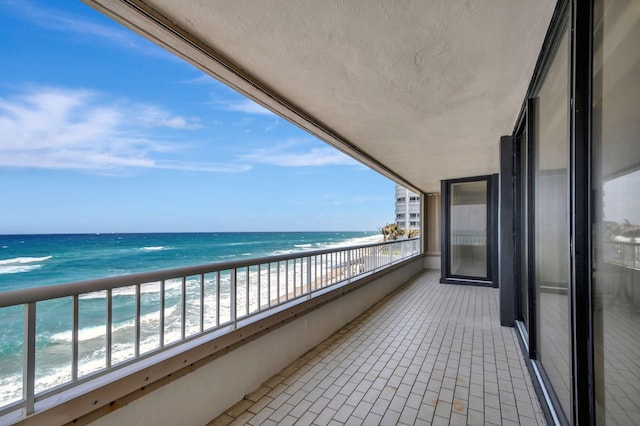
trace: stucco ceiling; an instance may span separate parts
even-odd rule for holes
[[[555,4],[554,0],[378,0],[260,0],[85,0],[91,4],[330,143],[383,173],[425,192],[438,192],[441,179],[494,173],[498,171],[498,145],[500,136],[511,133],[521,107]]]

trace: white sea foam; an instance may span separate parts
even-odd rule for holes
[[[0,260],[0,274],[11,274],[28,272],[42,267],[42,265],[37,262],[44,262],[52,258],[52,256],[47,256],[43,257],[20,257],[5,259]]]
[[[105,337],[107,327],[103,324],[95,326],[78,329],[78,340],[82,342]],[[171,328],[176,321],[179,327],[180,316],[172,320],[178,309],[177,305],[172,305],[165,308],[164,312],[165,320],[165,328]],[[159,311],[155,311],[140,317],[140,323],[143,328],[146,324],[150,330],[157,328],[157,323],[159,319]],[[54,342],[58,342],[67,343],[72,342],[72,334],[71,330],[67,330],[50,335],[50,339]],[[135,325],[134,320],[130,320],[112,326],[113,333],[123,330],[132,329]]]
[[[301,251],[299,250],[289,249],[291,250],[279,250],[275,251],[270,254],[272,256],[286,255],[296,253]]]
[[[148,251],[155,251],[164,250],[168,247],[164,246],[146,246],[148,247],[143,247],[139,250]]]
[[[38,269],[43,266],[39,264],[34,265],[6,265],[0,266],[0,275],[5,274],[10,274],[28,272],[32,270]]]
[[[48,260],[52,258],[52,256],[47,256],[43,257],[20,257],[0,260],[0,265],[8,265],[23,264],[41,262]]]
[[[104,337],[106,333],[106,327],[104,324],[97,326],[78,329],[78,341],[87,341],[99,338]],[[51,335],[50,340],[56,342],[72,342],[72,334],[71,330],[67,330]],[[113,332],[130,328],[136,325],[133,320],[113,325],[112,328]]]
[[[353,246],[364,245],[378,243],[382,242],[382,235],[378,234],[368,236],[364,237],[351,238],[341,242],[329,243],[317,243],[324,248],[337,248]]]
[[[382,236],[379,234],[374,234],[369,236],[352,238],[339,242],[317,242],[313,244],[294,244],[295,249],[277,250],[269,254],[272,256],[287,255],[297,253],[301,253],[310,250],[316,250],[340,248],[378,243],[382,242]]]
[[[127,286],[113,289],[112,294],[114,296],[134,296],[136,293],[136,286]],[[149,294],[158,293],[160,282],[149,282],[141,285],[140,294]],[[82,300],[99,299],[103,299],[107,296],[105,291],[97,291],[99,292],[94,292],[82,294],[78,297]],[[165,291],[178,288],[181,284],[171,281],[167,281],[165,287]]]

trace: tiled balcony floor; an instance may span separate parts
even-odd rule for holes
[[[313,424],[324,425],[430,424],[515,425],[546,424],[519,348],[515,329],[499,326],[498,289],[438,284],[439,272],[425,272],[419,278],[383,300],[272,378],[225,413],[212,421],[210,425],[244,424],[257,425]]]

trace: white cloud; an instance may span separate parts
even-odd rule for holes
[[[233,111],[242,112],[250,114],[263,115],[268,115],[273,116],[274,114],[270,111],[262,106],[249,99],[247,99],[237,102],[229,103],[227,106],[229,110]]]
[[[157,158],[159,153],[177,152],[184,148],[184,143],[168,139],[165,131],[162,139],[153,136],[161,128],[182,129],[192,129],[200,127],[199,120],[175,115],[156,106],[125,101],[108,101],[99,93],[87,90],[74,90],[46,87],[40,87],[13,98],[0,98],[0,167],[87,170],[101,171],[131,167],[230,173],[246,171],[250,166],[201,162],[170,161]]]
[[[202,128],[199,118],[187,118],[180,116],[171,116],[168,112],[156,107],[147,105],[138,105],[137,121],[149,127],[164,127],[176,129],[193,129]]]
[[[311,167],[337,165],[359,165],[356,161],[332,147],[308,148],[304,147],[300,149],[299,144],[290,142],[272,148],[260,149],[244,156],[244,160],[257,163],[288,167]]]
[[[268,132],[273,130],[278,127],[279,123],[279,119],[276,117],[273,122],[266,127],[265,130],[266,131]]]
[[[203,73],[202,73],[197,77],[195,77],[191,79],[183,80],[177,82],[177,83],[182,84],[212,84],[219,83],[214,78],[207,74]]]
[[[251,170],[251,166],[243,164],[221,163],[201,163],[193,162],[171,161],[166,160],[164,161],[157,161],[154,166],[155,168],[177,170],[207,172],[230,173],[239,173]]]

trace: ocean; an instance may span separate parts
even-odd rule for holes
[[[253,233],[149,233],[36,235],[0,235],[0,292],[30,287],[51,285],[126,274],[195,265],[373,243],[381,240],[380,233],[373,232],[275,232]],[[70,353],[71,331],[70,300],[63,299],[38,303],[36,389],[45,390],[70,380]],[[23,307],[0,308],[0,407],[21,398],[22,391]],[[83,297],[80,309],[81,321],[79,333],[80,348],[80,375],[88,374],[104,367],[105,352],[104,343],[104,295],[94,294]],[[124,290],[114,301],[113,313],[114,341],[114,363],[132,357],[133,305],[133,294]],[[141,321],[145,323],[141,337],[141,351],[152,350],[158,346],[157,322],[159,305],[153,298],[156,293],[150,292],[143,300]],[[167,307],[179,299],[178,288],[167,290]],[[168,323],[166,339],[173,340],[181,325]],[[181,316],[165,311],[167,321]]]

